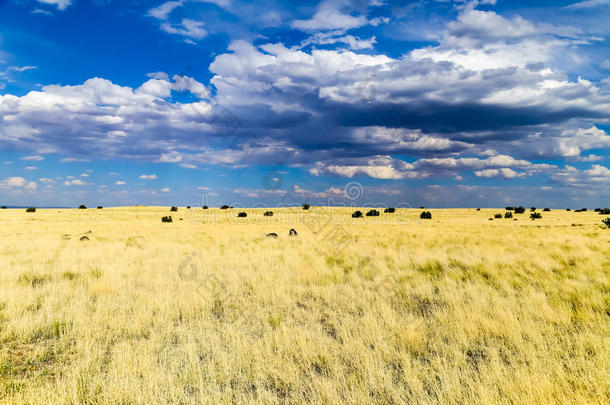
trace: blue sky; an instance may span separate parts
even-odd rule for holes
[[[297,2],[221,0],[132,1],[92,0],[0,0],[0,205],[79,206],[148,204],[269,205],[296,203],[449,207],[498,206],[522,204],[555,207],[607,206],[610,199],[610,0],[564,1],[334,0]]]

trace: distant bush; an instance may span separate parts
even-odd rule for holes
[[[172,217],[170,216],[166,216],[161,218],[163,224],[164,223],[172,223],[173,221]]]
[[[481,208],[476,208],[476,211],[481,211]]]
[[[170,209],[170,212],[177,212],[178,210],[178,208],[174,206],[173,205]]]
[[[513,211],[515,208],[516,207],[508,206],[504,209],[506,209],[506,211]]]
[[[420,209],[425,209],[425,207],[423,206],[421,206]]]
[[[303,210],[309,210],[310,208],[310,204],[303,204],[302,206]]]
[[[191,206],[187,206],[186,209],[191,209]]]
[[[373,210],[369,210],[366,214],[366,216],[371,217],[376,217],[380,215],[379,211],[372,209]]]
[[[601,208],[596,208],[595,207],[594,212],[600,212],[601,210]]]
[[[609,218],[605,218],[604,220],[601,221],[607,226],[605,227],[610,228],[610,217]]]
[[[604,208],[599,211],[600,215],[610,215],[610,208]]]
[[[243,218],[247,217],[247,213],[245,212],[240,212],[239,214],[238,212],[238,216],[239,218]]]
[[[34,213],[36,212],[36,208],[32,207],[30,207],[26,209],[26,213]]]
[[[532,207],[531,206],[530,211],[535,212],[536,211],[536,207]]]
[[[431,219],[432,217],[432,216],[431,212],[427,211],[425,211],[420,214],[420,219]]]
[[[514,208],[514,212],[517,214],[521,214],[525,213],[525,208],[521,206]]]
[[[363,216],[362,212],[361,211],[357,211],[352,214],[352,218],[362,218]]]
[[[537,219],[541,219],[542,217],[543,216],[539,213],[532,213],[530,216],[530,217],[532,220]]]
[[[275,214],[271,211],[266,211],[264,214],[264,216],[269,217],[273,216]]]
[[[513,218],[513,213],[509,211],[505,213],[504,218],[508,219]]]
[[[7,209],[7,206],[2,206],[1,209]]]
[[[386,208],[384,211],[384,213],[395,213],[396,209],[394,208]]]
[[[97,209],[103,209],[103,206],[98,206]]]
[[[502,214],[498,213],[499,214],[495,214],[494,217],[494,218],[499,219],[501,219],[503,217]]]
[[[201,208],[205,210],[209,209],[210,208],[206,205],[205,205]]]
[[[86,209],[88,208],[84,205],[81,205],[77,208],[80,209]]]
[[[551,211],[550,208],[545,208],[544,207],[543,212],[550,212]]]
[[[229,209],[229,206],[227,205],[223,205],[219,208],[223,210]]]
[[[582,208],[581,207],[580,212],[586,212],[589,210],[586,208]]]

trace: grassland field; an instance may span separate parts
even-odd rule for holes
[[[404,404],[489,404],[610,403],[610,229],[605,229],[597,212],[542,211],[542,219],[529,220],[529,212],[507,219],[488,220],[504,209],[431,209],[432,220],[419,220],[419,209],[398,209],[397,213],[352,220],[352,209],[314,207],[309,211],[293,208],[272,209],[274,217],[263,218],[264,209],[242,209],[249,217],[236,219],[238,210],[184,209],[169,213],[169,207],[133,207],[96,210],[49,209],[27,214],[24,210],[0,210],[0,404],[218,404],[229,403]],[[161,223],[161,216],[173,216],[173,223]],[[290,228],[298,230],[298,237],[287,236]],[[264,237],[274,231],[279,238]]]

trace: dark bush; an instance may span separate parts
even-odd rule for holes
[[[499,219],[503,218],[502,217],[502,214],[498,213],[499,214],[495,214],[494,217],[494,218]]]
[[[352,218],[362,218],[363,216],[362,212],[361,211],[357,211],[352,214]]]
[[[542,217],[543,216],[539,213],[532,213],[530,216],[531,219],[533,220],[537,219],[541,219]]]
[[[164,223],[172,223],[173,221],[172,217],[170,216],[166,216],[161,218],[163,224]]]
[[[476,208],[476,211],[481,211],[481,208]]]
[[[600,212],[601,210],[601,208],[596,208],[595,207],[594,212]]]
[[[206,205],[205,205],[201,208],[205,210],[209,209],[210,208]]]
[[[432,216],[431,212],[427,211],[425,211],[420,214],[420,219],[431,219],[432,217]]]
[[[600,215],[610,215],[610,208],[604,208],[599,211]]]
[[[268,211],[264,213],[264,216],[269,217],[273,216],[275,214],[271,211]]]
[[[310,205],[308,204],[303,204],[302,206],[303,210],[308,210],[310,209]]]
[[[566,211],[568,211],[568,212],[572,210],[569,208],[567,208]]]
[[[186,209],[191,209],[191,206],[187,206]]]
[[[26,209],[26,213],[34,213],[36,212],[36,208],[34,207],[30,207]]]
[[[223,205],[219,208],[223,210],[229,209],[229,206],[227,205]]]
[[[7,209],[7,206],[2,206],[1,209]]]
[[[239,214],[238,212],[238,216],[239,218],[243,218],[247,217],[247,213],[245,212],[240,212]]]
[[[515,208],[516,207],[508,206],[504,209],[506,209],[506,211],[513,211]]]
[[[396,209],[394,208],[386,208],[384,211],[384,213],[395,213]]]
[[[551,211],[550,208],[545,208],[544,207],[543,212],[550,212]]]
[[[589,210],[586,208],[582,208],[581,207],[580,212],[586,212]]]
[[[530,210],[531,212],[535,212],[536,211],[536,207],[531,207]]]
[[[373,210],[369,210],[366,214],[366,216],[371,217],[378,217],[380,215],[379,211],[372,209]]]
[[[170,212],[177,212],[178,210],[178,208],[174,206],[173,205],[170,209]]]
[[[420,209],[425,209],[425,207],[423,206],[421,206]]]
[[[513,218],[513,213],[509,211],[505,213],[504,218],[508,219]]]
[[[525,208],[521,206],[514,208],[514,212],[517,214],[521,214],[525,213]]]
[[[103,206],[98,206],[97,209],[103,209]]]
[[[605,218],[604,220],[601,221],[607,226],[605,227],[610,228],[610,217],[609,218]]]
[[[77,208],[80,209],[86,209],[88,208],[84,205],[81,205]]]

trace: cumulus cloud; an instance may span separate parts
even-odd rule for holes
[[[65,186],[83,186],[90,185],[90,183],[87,183],[79,179],[69,179],[61,183]]]
[[[156,174],[152,174],[148,175],[147,174],[143,174],[139,176],[140,179],[151,180],[156,180],[158,178]]]
[[[45,158],[39,155],[31,155],[29,156],[25,156],[21,158],[21,160],[32,161],[41,161]]]

